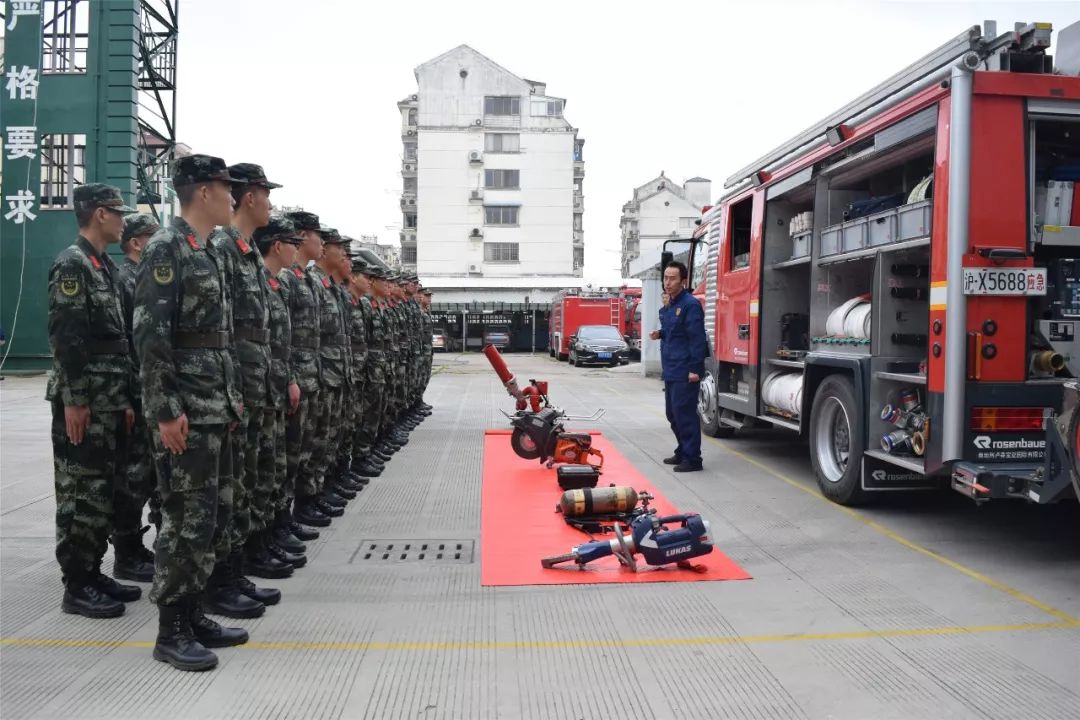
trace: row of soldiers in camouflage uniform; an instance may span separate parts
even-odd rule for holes
[[[52,403],[57,509],[57,552],[65,587],[62,610],[91,617],[115,617],[142,595],[139,586],[120,584],[99,570],[108,538],[115,544],[114,576],[153,583],[149,598],[159,606],[159,630],[153,657],[184,670],[212,669],[218,661],[209,649],[245,643],[248,632],[215,623],[204,612],[242,618],[258,617],[281,600],[280,590],[256,587],[245,575],[282,579],[306,564],[305,546],[374,478],[432,408],[421,400],[431,372],[430,292],[419,290],[416,276],[401,276],[346,252],[348,240],[307,211],[272,218],[268,193],[276,187],[257,164],[226,165],[220,158],[198,155],[178,159],[173,178],[182,212],[166,229],[124,205],[118,189],[96,183],[78,187],[74,199],[81,237],[54,262],[49,281],[49,333],[55,361],[47,396]],[[147,502],[158,531],[153,554],[143,546],[142,511]],[[119,269],[107,255],[107,245],[120,240],[128,258]]]

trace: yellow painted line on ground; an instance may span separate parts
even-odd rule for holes
[[[1067,622],[958,626],[881,630],[843,631],[837,632],[719,636],[595,640],[503,641],[399,642],[250,642],[237,649],[283,651],[300,650],[400,652],[405,651],[503,650],[542,649],[586,649],[691,646],[716,646],[746,644],[766,644],[792,642],[837,641],[913,637],[929,637],[1074,629],[1077,625]],[[0,646],[73,649],[152,648],[155,643],[147,641],[69,640],[42,638],[0,638]]]
[[[837,504],[824,497],[817,489],[791,478],[767,464],[747,454],[733,448],[729,444],[707,435],[702,435],[710,440],[724,452],[733,455],[773,476],[788,485],[818,500],[858,521],[869,528],[909,549],[936,561],[964,575],[995,589],[1058,619],[1070,627],[1080,627],[1080,619],[1035,598],[1030,595],[933,551],[907,538],[854,509]],[[654,407],[638,402],[655,414],[661,415]],[[616,389],[610,388],[624,397],[631,397]]]

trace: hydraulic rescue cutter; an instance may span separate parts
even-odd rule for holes
[[[512,424],[511,445],[517,455],[525,459],[538,459],[549,468],[558,463],[603,465],[603,454],[592,446],[592,437],[587,433],[571,433],[565,431],[564,420],[594,421],[603,416],[605,410],[601,409],[589,416],[569,416],[561,409],[551,404],[547,394],[548,381],[529,379],[529,385],[521,389],[495,345],[486,345],[483,351],[508,393],[516,401],[514,415],[503,412]],[[592,463],[592,457],[598,458],[598,462]]]
[[[614,526],[615,539],[588,542],[573,548],[569,554],[541,559],[543,568],[552,568],[559,564],[573,562],[580,568],[593,561],[613,555],[625,566],[634,572],[639,571],[635,555],[640,553],[645,563],[652,566],[662,566],[674,563],[680,568],[703,572],[705,567],[688,562],[692,558],[707,555],[713,551],[710,523],[694,513],[657,517],[654,510],[636,517],[629,525],[629,534],[624,534],[622,526],[616,522]],[[669,530],[665,525],[677,523],[679,527]]]

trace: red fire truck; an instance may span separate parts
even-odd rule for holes
[[[623,300],[619,295],[605,292],[590,292],[573,289],[559,291],[552,301],[549,322],[549,355],[563,361],[569,359],[570,339],[582,325],[609,325],[616,328],[621,336],[624,332],[624,307]]]
[[[1075,443],[1073,422],[1057,422],[1065,380],[1080,375],[1080,214],[1073,182],[1080,180],[1080,80],[1075,69],[1054,71],[1048,24],[1030,24],[1002,34],[989,22],[985,30],[973,27],[804,132],[726,179],[727,193],[705,213],[690,245],[691,266],[704,263],[704,306],[712,356],[701,384],[699,411],[706,433],[727,437],[739,428],[766,423],[806,436],[819,489],[837,503],[856,504],[873,492],[936,487],[943,483],[979,502],[1003,497],[1047,504],[1075,495],[1068,469]]]
[[[622,286],[618,292],[623,303],[623,326],[622,333],[630,347],[632,354],[640,356],[641,348],[641,313],[640,308],[642,289],[637,287]]]

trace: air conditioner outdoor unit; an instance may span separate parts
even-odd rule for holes
[[[482,231],[478,228],[473,228],[470,234],[470,238],[482,238]]]
[[[408,205],[415,205],[415,198],[409,198],[407,202]]]
[[[415,130],[411,129],[407,130],[407,136],[411,136],[415,135]]]
[[[414,94],[410,97],[413,101],[417,101],[418,99],[418,94]]]
[[[470,196],[472,200],[482,200],[483,195],[481,190],[472,190]]]
[[[405,166],[405,170],[407,171],[411,171],[415,169],[413,165],[409,164],[406,164]]]
[[[478,272],[478,266],[474,264],[469,266],[469,271],[472,272]]]
[[[477,163],[482,162],[483,156],[480,151],[469,151],[469,161],[473,163]]]
[[[478,118],[474,121],[474,125],[478,127],[482,126],[483,124],[483,120]]]

